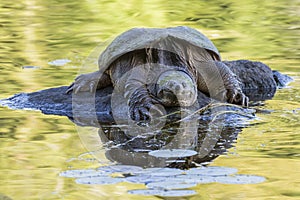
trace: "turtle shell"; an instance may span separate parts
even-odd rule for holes
[[[211,41],[204,35],[198,31],[192,28],[184,26],[177,26],[179,27],[161,28],[134,28],[127,31],[123,33],[114,39],[111,43],[103,52],[100,56],[98,62],[99,67],[100,71],[107,69],[112,62],[122,55],[135,50],[149,48],[158,48],[168,50],[166,46],[160,47],[160,41],[175,40],[179,40],[184,41],[186,45],[190,44],[208,50],[214,54],[217,60],[221,60],[220,54],[217,49]]]

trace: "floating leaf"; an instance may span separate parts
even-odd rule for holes
[[[169,197],[178,197],[191,196],[197,194],[194,190],[164,190],[146,189],[143,189],[139,190],[129,190],[128,193],[130,194],[143,195],[147,196],[151,196],[156,195],[154,196]]]
[[[82,178],[76,179],[76,183],[81,184],[95,184],[99,185],[108,184],[115,184],[121,182],[122,182],[126,179],[122,178],[105,177],[90,177],[86,178]]]
[[[192,150],[182,149],[167,149],[163,150],[157,150],[149,152],[148,154],[155,157],[162,158],[176,158],[189,157],[197,154],[197,152]]]
[[[108,173],[135,173],[143,170],[143,168],[137,166],[125,165],[114,165],[110,166],[107,166],[99,167],[98,170]]]
[[[144,175],[141,175],[137,176],[133,176],[127,177],[124,179],[128,182],[132,183],[136,183],[145,184],[153,182],[164,181],[166,180],[166,177],[156,177]]]
[[[207,167],[193,168],[185,171],[186,174],[194,175],[207,176],[221,176],[233,174],[237,172],[238,170],[234,168],[224,167],[218,167],[212,166],[214,167]]]
[[[68,170],[60,173],[59,175],[64,177],[75,178],[87,177],[96,176],[108,176],[108,174],[103,172],[104,171],[99,171],[92,169],[83,169],[79,170]]]
[[[22,66],[22,69],[40,69],[40,67],[36,66]]]
[[[147,168],[142,171],[136,172],[133,174],[140,175],[157,176],[161,177],[162,176],[172,176],[179,175],[184,173],[184,170],[182,170],[174,168]]]
[[[149,183],[145,186],[149,187],[147,188],[158,189],[170,190],[177,189],[183,189],[187,188],[194,187],[198,184],[194,183],[185,183],[183,182],[169,181],[168,180],[164,182],[153,182]]]
[[[62,66],[63,66],[68,63],[72,61],[71,60],[65,59],[59,59],[55,60],[48,62],[49,65]]]
[[[170,181],[186,183],[200,184],[204,184],[216,182],[216,178],[213,176],[203,176],[187,175],[178,175],[180,176],[171,177],[167,179],[166,180],[166,181]]]
[[[229,184],[255,184],[263,182],[266,180],[264,177],[252,175],[237,175],[233,176],[228,176],[220,177],[216,177],[216,181],[220,183]]]

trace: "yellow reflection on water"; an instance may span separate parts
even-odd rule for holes
[[[299,63],[300,31],[299,18],[300,4],[299,0],[275,1],[248,0],[240,1],[229,0],[225,2],[220,0],[208,1],[188,0],[178,1],[149,0],[113,1],[69,1],[18,0],[18,1],[0,1],[0,98],[4,98],[19,92],[31,92],[45,88],[68,84],[73,80],[86,58],[97,45],[133,27],[164,27],[180,25],[187,25],[198,29],[211,38],[220,51],[224,59],[246,59],[259,60],[268,64],[274,69],[299,77]],[[140,196],[129,195],[125,192],[131,189],[146,188],[142,185],[125,183],[105,186],[88,186],[76,184],[73,179],[68,179],[58,176],[59,172],[71,168],[89,168],[101,165],[85,154],[86,150],[81,143],[74,125],[66,117],[46,116],[36,111],[14,111],[0,107],[0,146],[1,154],[0,177],[0,194],[16,199],[141,199]],[[265,183],[254,185],[234,185],[210,184],[200,185],[194,188],[199,194],[190,199],[296,199],[300,197],[299,188],[299,162],[300,92],[299,78],[290,87],[279,91],[273,100],[268,101],[263,109],[275,110],[270,114],[259,114],[256,125],[243,130],[234,148],[230,149],[229,154],[221,156],[214,161],[212,165],[233,167],[238,169],[240,173],[260,175],[268,178]],[[73,61],[63,66],[54,66],[47,63],[58,59],[68,59]],[[22,66],[36,66],[37,68],[29,69]],[[156,197],[142,197],[144,199],[159,199]]]

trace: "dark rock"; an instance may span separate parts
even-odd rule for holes
[[[111,105],[111,95],[113,88],[109,87],[99,90],[98,89],[94,95],[88,92],[83,92],[76,95],[66,94],[67,86],[61,86],[63,87],[52,88],[30,93],[20,93],[6,99],[1,100],[0,104],[15,109],[32,109],[39,110],[45,114],[49,114],[66,116],[72,119],[74,108],[80,111],[80,117],[89,117],[91,111],[95,111],[98,119],[103,122],[112,122],[113,120]],[[251,101],[260,101],[272,98],[276,91],[276,85],[283,86],[290,82],[291,78],[276,71],[272,71],[268,66],[260,62],[256,62],[244,60],[240,60],[236,61],[223,61],[237,76],[242,85],[242,89]],[[199,107],[203,107],[209,103],[211,99],[201,92],[198,92],[198,97]],[[168,113],[175,109],[173,108],[167,108]]]

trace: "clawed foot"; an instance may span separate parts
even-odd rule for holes
[[[228,89],[226,94],[227,98],[227,100],[230,104],[231,103],[243,106],[248,107],[249,102],[249,98],[240,90],[236,89]]]
[[[146,97],[138,99],[132,100],[129,103],[129,112],[131,119],[133,119],[135,121],[148,121],[162,116],[165,115],[163,107],[158,100],[155,99],[150,97],[151,96],[146,96]]]
[[[96,90],[99,79],[99,77],[100,77],[98,72],[94,72],[92,73],[79,75],[75,80],[68,88],[66,92],[68,94],[72,92],[72,91],[76,94],[79,92],[85,92],[87,91],[92,92]]]

